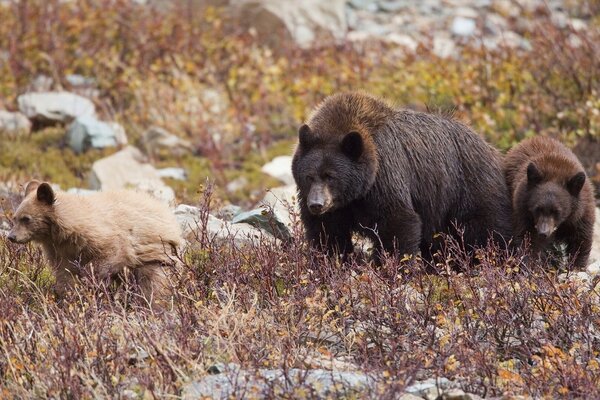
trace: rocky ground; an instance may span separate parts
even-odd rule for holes
[[[295,197],[296,191],[290,169],[291,146],[286,145],[287,153],[259,166],[261,180],[269,182],[267,191],[256,191],[244,205],[230,204],[213,207],[207,215],[205,207],[180,200],[176,193],[177,182],[187,182],[199,187],[204,184],[191,169],[175,164],[156,163],[167,153],[169,161],[184,157],[201,158],[197,144],[162,127],[146,125],[133,141],[125,127],[112,120],[97,104],[103,104],[100,86],[94,77],[71,73],[65,76],[70,91],[58,90],[55,79],[41,73],[29,83],[30,90],[18,96],[15,104],[0,112],[0,135],[5,143],[22,138],[34,138],[49,127],[57,130],[61,145],[68,146],[77,159],[95,152],[97,156],[85,171],[77,171],[86,185],[61,188],[84,195],[90,191],[126,188],[147,191],[171,206],[181,225],[188,243],[188,249],[194,257],[207,257],[199,244],[212,243],[230,246],[242,256],[248,247],[264,245],[280,248],[299,232]],[[578,2],[574,6],[568,0],[428,0],[418,1],[390,0],[345,0],[289,2],[232,0],[215,2],[241,18],[250,34],[269,44],[274,51],[279,51],[290,43],[301,48],[318,48],[328,41],[363,48],[382,43],[399,56],[413,56],[426,47],[439,58],[458,58],[462,46],[475,44],[487,49],[505,47],[527,52],[531,47],[529,33],[539,24],[551,24],[575,32],[589,28],[591,18],[590,3]],[[380,383],[389,377],[379,370],[373,373],[345,358],[324,354],[304,357],[304,368],[249,368],[233,362],[211,364],[181,385],[180,397],[188,399],[210,396],[219,398],[264,396],[293,393],[294,387],[301,386],[308,398],[375,397],[382,391],[390,391]],[[427,376],[417,376],[393,397],[400,399],[478,399],[477,395],[468,393],[461,380]],[[600,272],[600,207],[597,213],[593,251],[587,270],[559,277],[559,286],[573,284],[590,294],[594,292]],[[0,236],[5,236],[10,227],[9,218],[20,199],[20,186],[30,176],[0,183]],[[207,115],[221,120],[227,117],[224,97],[220,92],[206,90],[203,95],[193,99]],[[152,355],[140,350],[131,362],[141,369],[154,365],[161,352]],[[147,398],[147,394],[136,385],[118,387],[123,398]],[[385,331],[388,327],[381,324],[374,329],[364,325],[368,322],[350,320],[351,332]],[[248,178],[242,177],[223,183],[226,192],[234,192],[249,185]],[[347,339],[332,333],[326,338],[312,338],[334,348]],[[590,154],[591,169],[599,168],[600,155]],[[170,2],[147,0],[138,3],[168,7]],[[424,293],[410,297],[416,305],[422,306]],[[452,358],[448,357],[447,374],[454,372]],[[257,122],[247,122],[248,132],[255,132]],[[592,330],[588,341],[596,344],[597,332]],[[226,291],[227,285],[220,281],[213,284]],[[248,258],[259,257],[254,247]],[[446,337],[434,330],[435,340]],[[4,372],[5,364],[0,358],[0,370]],[[213,316],[212,322],[219,323],[220,319]],[[574,46],[578,37],[572,36]],[[50,142],[49,149],[58,144]]]

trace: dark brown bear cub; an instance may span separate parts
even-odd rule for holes
[[[573,265],[579,269],[585,268],[591,250],[595,215],[593,189],[590,181],[586,177],[583,167],[575,155],[558,141],[545,137],[535,137],[523,141],[508,152],[505,161],[505,173],[508,187],[512,194],[514,214],[513,218],[515,235],[519,242],[528,233],[531,237],[532,250],[537,254],[543,253],[554,241],[566,243],[568,255],[573,259]]]
[[[491,236],[502,242],[511,235],[511,205],[502,170],[501,155],[464,124],[440,116],[392,108],[382,101],[359,92],[333,95],[326,99],[299,130],[299,143],[292,164],[293,176],[298,186],[301,217],[309,240],[313,246],[332,254],[346,255],[353,251],[352,233],[356,232],[371,239],[377,250],[413,254],[420,250],[423,257],[429,260],[436,249],[433,238],[437,232],[459,235],[455,228],[464,229],[463,240],[468,247],[484,245]]]

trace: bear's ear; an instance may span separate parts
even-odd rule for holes
[[[577,197],[579,194],[585,182],[586,177],[584,172],[580,172],[571,177],[567,183],[567,189],[571,195]]]
[[[528,183],[531,185],[535,185],[541,182],[542,181],[542,177],[541,173],[533,163],[530,163],[527,168],[527,175]]]
[[[37,189],[40,184],[40,182],[36,180],[32,180],[25,185],[25,197],[30,193]]]
[[[357,160],[363,153],[364,147],[362,136],[357,132],[354,131],[347,134],[342,141],[341,146],[343,153],[353,160]]]
[[[44,182],[39,185],[37,189],[37,200],[45,204],[50,205],[54,204],[55,200],[55,196],[54,192],[52,188],[49,184]]]
[[[299,129],[299,142],[301,147],[306,148],[310,147],[312,140],[311,141],[312,135],[312,134],[311,130],[309,126],[305,124],[303,124]]]

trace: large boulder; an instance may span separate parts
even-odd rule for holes
[[[134,189],[147,192],[159,199],[169,204],[173,203],[175,198],[174,191],[162,181],[156,169],[146,161],[141,152],[135,147],[129,146],[110,156],[94,162],[90,178],[90,188],[94,190],[103,190]]]
[[[293,221],[292,212],[297,216],[299,215],[299,211],[297,203],[297,188],[295,184],[270,189],[260,203],[261,207],[271,210],[278,220],[281,221],[291,232],[293,229]]]
[[[204,216],[202,212],[199,208],[192,206],[183,204],[176,207],[174,212],[182,230],[184,237],[188,242],[192,246],[199,241],[206,240],[213,243],[230,243],[238,248],[242,248],[247,245],[258,244],[265,240],[270,241],[275,241],[275,238],[270,234],[252,226],[246,223],[232,223],[224,221],[209,214]]]
[[[90,116],[95,116],[95,106],[90,100],[81,96],[67,92],[34,92],[21,95],[17,99],[20,111],[33,121],[41,124],[64,123],[68,123],[79,117]]]
[[[317,0],[293,1],[269,0],[238,0],[232,2],[239,13],[242,25],[255,31],[262,40],[271,46],[276,48],[281,46],[290,39],[301,47],[306,48],[314,44],[318,38],[325,36],[337,40],[343,40],[348,29],[346,19],[345,6],[346,0],[331,0],[327,1]]]
[[[127,144],[127,137],[124,129],[120,124],[113,122],[105,122],[97,120],[94,116],[83,116],[76,118],[67,131],[67,142],[72,149],[77,153],[81,153],[86,151],[91,148],[99,149],[107,147],[114,147]]]
[[[31,130],[31,123],[27,117],[23,114],[19,112],[11,112],[3,110],[0,110],[0,135],[6,135],[10,137],[14,137],[29,133]]]
[[[295,184],[294,178],[293,178],[291,166],[292,166],[292,156],[278,156],[266,164],[261,168],[262,172],[263,172],[279,180],[287,185],[291,185]]]

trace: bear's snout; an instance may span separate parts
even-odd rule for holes
[[[320,215],[325,213],[331,208],[332,204],[332,198],[331,193],[327,185],[320,183],[312,185],[307,200],[307,205],[310,212],[314,215]]]
[[[16,243],[17,239],[16,240],[16,235],[12,232],[11,231],[7,237],[11,242]]]
[[[554,218],[545,216],[539,218],[536,225],[537,230],[539,235],[543,237],[549,237],[553,234],[556,229],[556,224]]]

